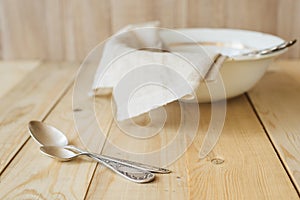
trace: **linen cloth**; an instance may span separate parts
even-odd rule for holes
[[[148,23],[129,25],[122,29],[105,43],[98,69],[94,79],[93,90],[95,95],[103,95],[112,92],[116,107],[116,116],[118,121],[120,121],[140,115],[161,106],[180,99],[192,99],[196,96],[194,92],[204,78],[207,81],[214,80],[226,57],[214,52],[208,52],[201,48],[197,52],[183,51],[171,51],[164,43],[159,34],[159,22],[148,22]]]

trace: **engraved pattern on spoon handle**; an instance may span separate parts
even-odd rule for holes
[[[98,154],[93,153],[89,153],[91,154],[95,157],[97,157],[100,159],[106,159],[114,162],[123,164],[124,165],[136,168],[143,170],[150,171],[150,172],[166,174],[167,173],[171,173],[171,171],[167,169],[153,166],[145,164],[135,162],[127,160],[116,158],[111,157]],[[79,148],[72,145],[66,146],[67,149],[78,151],[78,152],[83,153],[84,151],[80,149]]]
[[[166,173],[171,173],[171,171],[167,169],[153,166],[145,164],[132,161],[116,158],[115,158],[108,156],[96,154],[93,155],[100,157],[99,156],[106,159],[120,163],[122,163],[122,164],[138,168],[144,170],[146,170],[152,172],[165,174]]]
[[[108,167],[109,168],[116,173],[127,179],[137,183],[144,183],[152,181],[155,177],[155,175],[148,171],[145,171],[131,166],[125,165],[124,165],[121,163],[116,162],[106,159],[97,157],[92,154],[85,154],[92,158]]]

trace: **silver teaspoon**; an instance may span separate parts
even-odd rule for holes
[[[105,159],[96,157],[94,155],[87,152],[76,153],[70,150],[66,149],[62,146],[41,146],[40,148],[41,152],[48,156],[61,161],[68,161],[78,157],[79,156],[85,155],[99,162],[109,168],[113,171],[125,178],[131,181],[138,183],[144,183],[152,181],[155,177],[155,175],[150,172],[143,170],[137,169],[130,166],[125,165]]]
[[[296,43],[297,41],[295,38],[294,40],[286,41],[280,44],[269,48],[258,50],[253,51],[246,53],[235,56],[235,57],[246,56],[250,56],[265,55],[270,54],[275,52],[280,51],[286,48],[290,47]]]
[[[71,154],[72,150],[65,149],[65,151],[61,150],[67,147],[61,144],[67,145],[68,141],[64,134],[59,131],[55,132],[51,132],[54,130],[58,130],[53,127],[49,127],[43,123],[37,122],[30,123],[29,128],[33,137],[33,138],[37,139],[38,143],[42,144],[51,145],[60,144],[61,149],[52,150],[52,154],[56,156],[62,156],[61,160],[66,159],[67,155],[70,159],[72,158]],[[81,155],[87,155],[92,158],[96,160],[110,169],[116,173],[127,179],[137,183],[143,183],[152,181],[155,177],[155,175],[148,171],[139,169],[131,166],[124,165],[120,163],[101,158],[87,152],[80,150]],[[78,156],[73,156],[74,158]]]
[[[84,152],[84,151],[74,146],[67,144],[69,143],[67,137],[59,130],[52,126],[51,126],[39,121],[30,121],[28,127],[29,125],[29,131],[31,136],[36,142],[42,146],[63,146],[63,147],[76,152],[79,153]],[[106,159],[115,162],[141,169],[141,170],[145,170],[156,173],[170,173],[171,171],[167,169],[153,166],[136,162],[111,157],[92,153],[95,157]]]

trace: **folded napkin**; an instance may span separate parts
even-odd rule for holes
[[[198,52],[189,52],[181,51],[171,52],[160,37],[159,34],[158,22],[149,22],[149,23],[130,25],[122,29],[114,36],[107,41],[104,47],[101,60],[93,83],[93,90],[95,95],[104,95],[112,91],[117,110],[116,116],[119,121],[140,115],[158,107],[165,105],[176,100],[182,99],[195,98],[195,90],[203,79],[210,80],[214,80],[226,57],[214,52],[207,52],[202,49]]]

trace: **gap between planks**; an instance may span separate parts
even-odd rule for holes
[[[58,194],[67,198],[68,199],[83,199],[86,195],[89,186],[94,175],[95,169],[99,169],[95,162],[89,162],[79,159],[75,161],[66,163],[67,162],[62,163],[42,155],[35,149],[36,145],[33,140],[29,140],[28,142],[12,162],[10,168],[5,172],[1,183],[7,182],[11,184],[1,186],[4,188],[0,194],[0,199],[4,194],[4,197],[10,197],[13,199],[17,196],[24,199],[28,195],[30,199],[36,198],[39,194],[46,199],[56,199]],[[76,131],[73,118],[73,110],[71,102],[72,89],[70,89],[44,121],[47,123],[52,124],[59,129],[63,131],[69,139],[71,144],[79,145],[78,135]],[[110,129],[108,122],[112,120],[108,118],[101,120],[102,125],[106,125],[106,129]],[[14,174],[22,172],[18,177],[18,183],[10,182]],[[100,108],[102,108],[104,113],[111,107],[101,105]],[[107,170],[106,174],[111,174],[113,173]],[[101,165],[100,168],[106,170]],[[110,103],[104,99],[104,103],[106,102]],[[30,163],[28,160],[31,158]],[[74,177],[74,171],[76,174]]]
[[[70,86],[73,82],[74,77],[72,74],[72,78],[68,77],[69,78],[62,77],[58,79],[62,82],[62,88],[61,92],[56,92],[52,97],[54,101],[50,106],[48,111],[43,108],[39,108],[40,105],[36,105],[30,110],[25,112],[24,117],[23,115],[19,116],[16,115],[17,118],[11,120],[18,121],[23,117],[23,121],[17,123],[15,128],[20,130],[21,134],[19,140],[21,141],[11,141],[16,147],[12,155],[8,155],[12,152],[4,152],[4,155],[7,156],[6,160],[1,160],[0,176],[4,172],[11,162],[24,146],[30,137],[26,131],[24,131],[24,123],[27,123],[28,117],[38,118],[44,119],[49,113],[66,92]],[[35,99],[28,95],[23,88],[28,88],[32,81],[27,81],[30,79],[25,79],[25,81],[18,84],[9,91],[5,97],[2,97],[1,102],[5,104],[4,106],[1,106],[2,116],[1,122],[2,130],[2,134],[6,134],[4,129],[9,127],[6,127],[11,125],[8,121],[6,125],[7,118],[3,118],[5,114],[10,113],[14,111],[16,105],[11,106],[13,102],[21,102],[21,107],[27,106],[34,103]],[[62,70],[58,72],[56,72],[62,76],[66,74],[71,75],[75,70],[74,64],[52,63],[42,63],[31,73],[36,79],[39,72],[46,74],[48,69],[50,70]],[[13,99],[9,100],[9,98],[15,98],[19,96],[17,95],[25,96],[25,100],[23,99]],[[33,98],[29,103],[25,101],[29,98]],[[42,87],[49,87],[49,83],[46,83],[46,86],[39,86]],[[44,96],[38,97],[42,99],[48,99]],[[63,65],[62,68],[60,69],[56,65]],[[33,83],[38,85],[43,84],[43,82],[39,83]],[[39,102],[41,105],[46,103],[44,102]],[[9,151],[9,149],[4,149],[4,151]],[[12,131],[18,132],[17,129]],[[13,127],[10,127],[11,132]],[[28,93],[32,92],[30,89]],[[66,67],[65,69],[61,69],[64,67]],[[54,64],[55,66],[50,66]],[[65,81],[61,81],[64,79]]]
[[[55,108],[60,101],[66,94],[71,87],[73,83],[74,82],[70,83],[69,87],[66,88],[65,91],[63,91],[62,95],[59,97],[52,107],[50,107],[48,113],[47,111],[46,115],[40,120],[44,122],[49,115]],[[25,140],[23,144],[22,143],[20,147],[9,161],[5,167],[4,167],[2,171],[0,171],[0,177],[1,175],[9,165],[12,161],[19,153],[29,140],[31,138],[30,134]]]
[[[299,66],[299,60],[279,60],[270,66],[269,70],[262,80],[251,90],[248,93],[249,97],[251,100],[262,123],[266,130],[266,132],[278,154],[278,155],[299,195],[300,197],[300,179],[299,148],[299,124],[298,120],[299,116],[299,101],[300,97],[298,92],[300,87],[299,77],[300,73]]]
[[[122,198],[127,199],[155,199],[162,198],[181,199],[189,197],[195,199],[203,198],[214,199],[218,197],[228,198],[245,199],[270,198],[279,199],[285,196],[292,199],[296,199],[297,194],[272,147],[269,140],[266,136],[245,96],[242,96],[229,100],[228,117],[224,130],[217,145],[209,156],[205,159],[199,161],[197,157],[209,119],[209,106],[205,105],[201,105],[203,110],[208,116],[202,119],[199,134],[184,155],[170,166],[173,173],[165,176],[164,175],[158,176],[158,180],[146,185],[138,185],[120,180],[103,170],[97,169],[88,192],[87,199],[99,199],[101,198],[114,199]],[[113,125],[109,139],[120,145],[124,145],[130,148],[142,148],[143,145],[134,146],[133,144],[126,141],[126,134],[123,137],[117,126]],[[176,106],[175,103],[168,105],[171,116],[176,113]],[[216,158],[225,159],[226,161],[220,165],[216,165],[211,161]],[[110,150],[106,148],[106,152],[113,156],[121,156]],[[155,140],[153,144],[160,144],[160,140]],[[176,120],[171,120],[171,124],[177,124]],[[163,137],[171,133],[165,132]],[[267,154],[261,154],[262,151]]]
[[[291,182],[299,196],[300,198],[300,191],[299,191],[295,182],[296,182],[293,178],[291,174],[289,172],[288,168],[285,164],[283,159],[280,155],[280,153],[276,147],[275,143],[274,142],[271,138],[268,131],[267,132],[267,128],[263,122],[263,121],[260,116],[251,99],[248,93],[245,94],[245,95],[257,118],[261,126],[270,142],[273,148],[273,149],[281,163],[286,173],[290,179]]]

